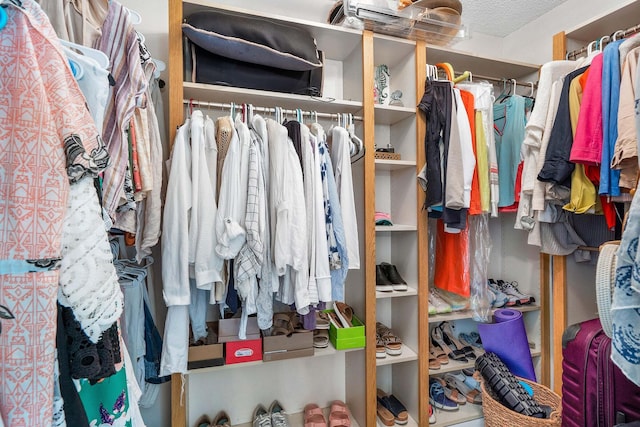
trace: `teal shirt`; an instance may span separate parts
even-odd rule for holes
[[[499,102],[494,105],[494,131],[498,164],[499,190],[499,200],[498,207],[505,207],[513,205],[515,201],[515,185],[518,166],[521,160],[520,150],[525,134],[525,126],[526,122],[525,109],[526,102],[525,98],[519,95],[513,95],[508,98],[502,103]]]

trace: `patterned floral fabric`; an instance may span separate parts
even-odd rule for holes
[[[8,23],[0,32],[0,152],[0,260],[26,260],[55,259],[60,257],[60,243],[69,185],[85,176],[96,176],[107,164],[108,156],[85,104],[83,96],[66,64],[66,60],[47,17],[33,0],[22,0],[22,9],[10,3],[6,8]],[[59,272],[54,270],[16,274],[0,270],[0,302],[13,312],[15,319],[4,322],[0,342],[0,412],[6,424],[13,427],[50,425],[52,420],[56,317],[56,306]]]
[[[631,381],[640,386],[640,255],[638,248],[640,237],[640,197],[634,197],[629,213],[626,226],[617,255],[616,278],[611,311],[613,327],[612,348],[612,360]]]

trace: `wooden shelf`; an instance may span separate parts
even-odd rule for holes
[[[374,106],[375,112],[375,121],[376,125],[382,124],[383,125],[391,125],[416,115],[416,111],[415,107],[406,107],[377,104]]]
[[[375,159],[375,165],[376,171],[391,171],[410,168],[416,168],[416,160],[395,160],[379,159]]]
[[[640,2],[636,1],[627,1],[625,5],[621,7],[615,7],[566,32],[566,37],[570,39],[587,42],[599,39],[604,36],[612,34],[615,30],[625,30],[640,23]]]
[[[475,368],[475,360],[470,360],[467,362],[461,362],[453,360],[449,360],[449,363],[441,366],[439,369],[429,369],[429,376],[445,374],[445,373],[459,371],[463,369],[471,368]],[[541,350],[531,351],[532,358],[536,358],[541,356]]]
[[[376,359],[376,363],[378,367],[381,366],[389,365],[407,362],[414,361],[418,359],[418,355],[413,350],[406,346],[407,345],[402,344],[402,354],[398,356],[391,356],[387,354],[385,358],[381,359]]]
[[[435,408],[433,408],[436,415],[436,423],[431,425],[437,427],[443,427],[450,426],[469,421],[483,417],[482,405],[478,405],[469,403],[460,406],[458,410],[452,411],[447,411]]]
[[[481,75],[489,77],[502,78],[521,78],[538,72],[540,65],[498,58],[479,56],[469,52],[459,51],[444,47],[428,46],[427,51],[427,63],[433,65],[440,62],[447,62],[451,64],[456,72],[470,71],[474,75]]]
[[[341,61],[349,57],[360,45],[362,38],[362,31],[313,21],[309,21],[272,14],[262,13],[240,8],[216,4],[214,0],[183,0],[183,14],[186,17],[195,12],[214,9],[232,14],[256,17],[273,21],[286,25],[301,28],[308,32],[315,38],[319,49],[323,51],[328,59]]]
[[[288,420],[291,427],[304,427],[304,411],[296,413],[288,414]],[[330,413],[330,407],[326,407],[328,408],[323,408],[323,412],[326,420],[328,421]],[[250,422],[246,423],[234,425],[234,427],[252,427],[254,423]],[[359,425],[353,416],[350,413],[351,426],[355,427],[359,427]]]
[[[192,99],[201,101],[227,103],[233,102],[237,104],[248,103],[262,107],[281,107],[287,109],[294,109],[299,108],[306,111],[314,111],[330,113],[358,113],[362,108],[362,102],[343,100],[331,100],[308,96],[266,91],[200,83],[183,82],[183,99]]]
[[[461,311],[455,311],[450,313],[431,315],[429,315],[429,323],[438,323],[444,321],[449,321],[473,318],[473,314],[471,310],[465,310]],[[525,312],[539,311],[541,306],[534,304],[529,305],[520,306],[512,307],[508,307],[508,309],[516,310],[524,313]],[[497,309],[492,309],[491,311],[492,315]]]
[[[417,226],[407,225],[395,224],[391,226],[376,226],[376,232],[404,232],[417,231]]]
[[[281,363],[291,359],[286,360],[263,362],[262,360],[258,361],[234,364],[210,367],[194,369],[188,370],[186,374],[197,374],[216,371],[240,368],[257,365],[268,364],[266,365]],[[309,359],[321,357],[332,356],[349,352],[365,350],[363,348],[340,350],[336,350],[329,342],[329,347],[321,349],[316,348],[313,356],[308,356],[299,359]]]
[[[414,296],[418,295],[418,291],[415,287],[409,286],[407,291],[400,291],[384,292],[376,291],[376,299],[382,299],[402,297]]]

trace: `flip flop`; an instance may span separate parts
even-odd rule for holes
[[[353,309],[348,305],[344,303],[336,301],[333,305],[334,305],[334,310],[340,321],[342,323],[343,327],[347,328],[352,327]]]

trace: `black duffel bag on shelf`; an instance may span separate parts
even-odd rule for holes
[[[307,32],[299,28],[259,18],[233,14],[217,11],[207,11],[191,14],[182,25],[183,33],[188,41],[184,47],[190,60],[186,62],[185,77],[193,82],[316,96],[322,96],[323,53],[317,49],[315,39]]]

